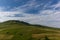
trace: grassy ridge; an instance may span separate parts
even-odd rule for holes
[[[8,21],[0,24],[0,40],[60,40],[60,29],[53,28],[45,27],[47,26],[43,27],[45,26],[35,25],[31,25],[27,23],[18,21],[13,21],[15,20],[11,21]]]

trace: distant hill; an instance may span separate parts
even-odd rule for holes
[[[60,40],[60,29],[48,27],[48,26],[39,25],[35,25],[27,23],[22,21],[14,20],[10,20],[2,23],[0,23],[0,40]]]
[[[8,24],[6,25],[11,24],[18,24],[22,25],[20,24],[27,25],[39,27],[51,28],[51,27],[46,26],[42,25],[34,24],[30,24],[26,22],[17,20],[10,20],[0,23],[3,24]]]
[[[13,24],[23,24],[28,25],[30,24],[23,21],[15,20],[9,20],[2,23]]]

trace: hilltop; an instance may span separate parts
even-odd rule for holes
[[[14,20],[10,20],[2,23],[0,23],[0,40],[60,40],[60,29],[48,27],[49,26],[36,25],[30,24],[22,21]]]

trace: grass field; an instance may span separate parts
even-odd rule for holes
[[[7,22],[0,23],[0,40],[60,40],[60,29],[47,27],[46,26],[32,25],[28,25],[30,24],[23,22],[21,22],[17,21],[19,22],[13,21],[5,21]]]

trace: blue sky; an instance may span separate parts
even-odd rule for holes
[[[60,0],[0,0],[0,22],[6,21],[9,20],[20,20],[28,22],[32,24],[37,24],[49,26],[54,27],[60,27]]]

